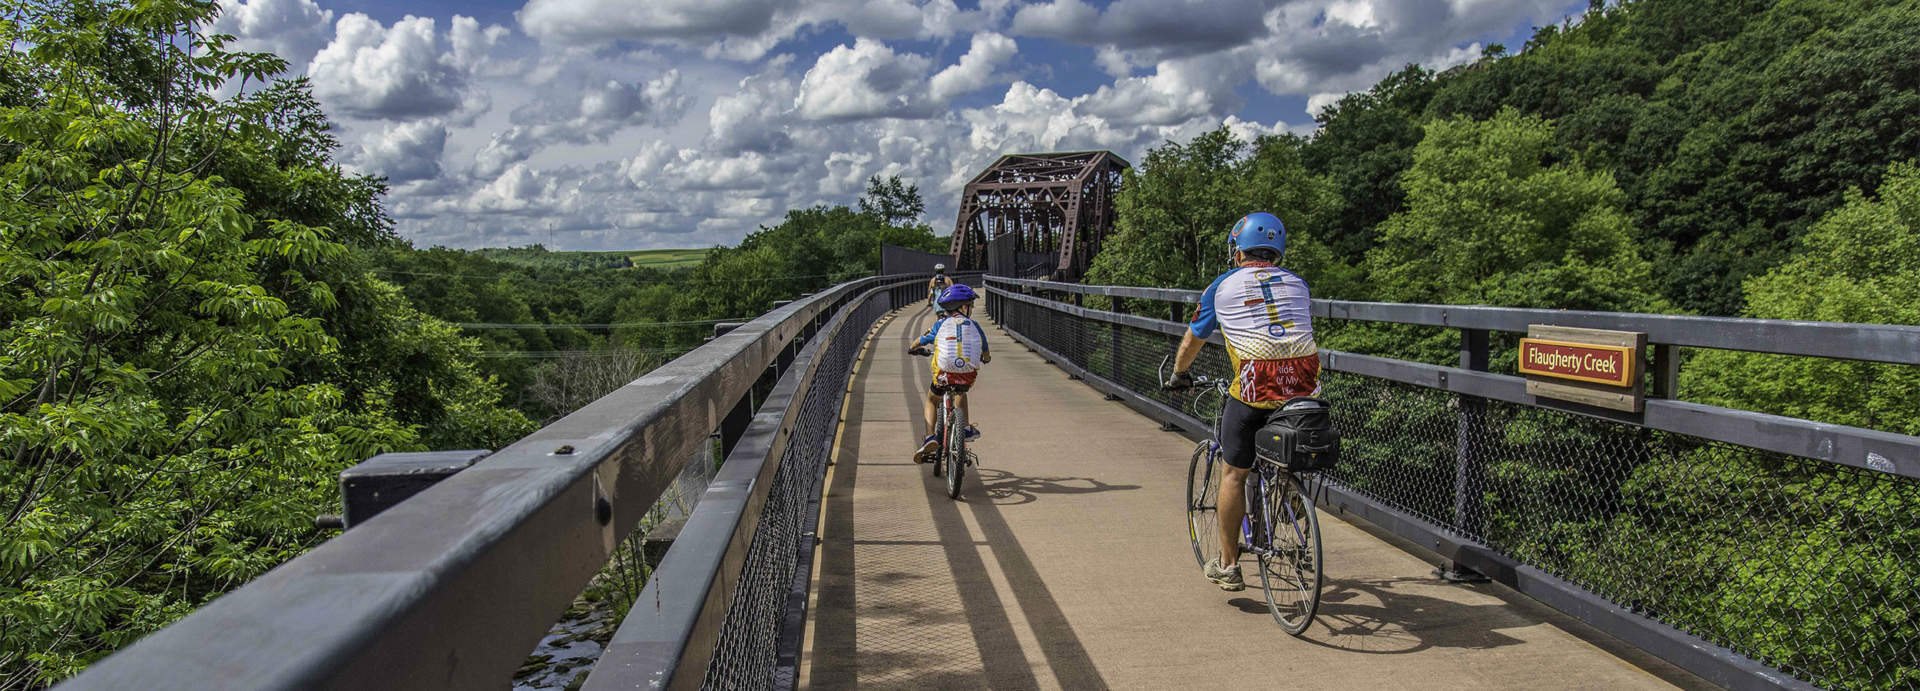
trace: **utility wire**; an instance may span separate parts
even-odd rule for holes
[[[478,354],[482,358],[493,358],[555,359],[580,357],[591,358],[601,358],[622,357],[632,355],[672,355],[676,356],[690,352],[691,349],[646,349],[644,350],[579,350],[557,351],[485,351]]]
[[[687,321],[661,322],[578,323],[493,323],[449,322],[452,326],[464,329],[489,330],[532,330],[576,328],[585,330],[648,327],[668,327],[710,325],[722,323],[750,321],[752,317]]]
[[[721,284],[755,283],[833,277],[838,274],[812,274],[808,275],[788,275],[752,278],[728,279],[680,279],[668,278],[648,281],[628,280],[613,276],[584,276],[567,279],[571,281],[580,281],[639,285],[694,284],[706,285]],[[369,269],[370,272],[386,275],[401,275],[417,277],[454,278],[480,278],[484,279],[508,277],[533,278],[529,276],[507,272],[496,274],[475,274],[428,272],[385,269]]]

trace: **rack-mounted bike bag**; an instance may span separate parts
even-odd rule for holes
[[[1338,461],[1342,438],[1332,422],[1331,406],[1322,399],[1301,397],[1292,400],[1270,414],[1267,421],[1258,431],[1255,442],[1256,457],[1263,461],[1275,464],[1289,471],[1302,472],[1331,470]]]

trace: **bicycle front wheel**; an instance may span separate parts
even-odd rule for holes
[[[1223,472],[1212,440],[1203,440],[1197,444],[1190,461],[1189,484],[1186,500],[1186,509],[1189,534],[1196,560],[1201,566],[1220,556],[1221,542],[1217,511],[1220,479]]]
[[[951,499],[959,499],[964,473],[966,448],[965,441],[965,417],[960,410],[955,410],[948,428],[947,435],[949,442],[943,453],[948,457],[946,466],[948,493]]]
[[[1323,582],[1322,543],[1317,513],[1299,478],[1289,476],[1269,482],[1262,508],[1268,527],[1269,551],[1260,554],[1261,580],[1271,612],[1281,628],[1291,635],[1299,636],[1309,627],[1317,611]]]

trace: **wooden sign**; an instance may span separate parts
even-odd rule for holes
[[[1538,325],[1530,325],[1527,337],[1520,341],[1518,370],[1527,377],[1526,391],[1531,395],[1564,400],[1616,410],[1639,412],[1643,409],[1644,385],[1640,367],[1641,355],[1645,345],[1645,333]]]

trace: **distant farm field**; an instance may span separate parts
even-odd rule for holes
[[[494,261],[543,269],[582,270],[645,268],[661,270],[672,270],[692,267],[702,261],[709,250],[702,249],[627,250],[594,252],[584,251],[568,251],[554,252],[535,246],[516,248],[491,248],[476,250],[478,254]]]
[[[636,251],[626,253],[634,266],[661,269],[674,269],[691,267],[702,261],[709,250],[703,249],[665,249]]]

